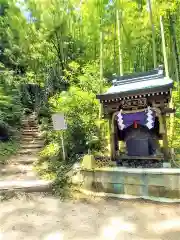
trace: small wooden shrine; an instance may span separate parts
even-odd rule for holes
[[[170,158],[170,153],[168,147],[168,143],[166,121],[166,116],[175,111],[174,109],[169,108],[169,105],[171,97],[171,93],[173,85],[173,81],[169,78],[164,76],[163,66],[158,67],[160,68],[147,72],[113,78],[113,86],[109,88],[107,92],[103,94],[97,95],[97,97],[102,105],[104,118],[109,119],[111,146],[111,160],[115,161],[124,157],[132,159],[145,159],[150,158],[161,159],[166,161]],[[126,152],[122,157],[121,150],[119,147],[119,141],[124,141],[126,146]],[[161,148],[158,141],[162,139],[163,145]]]

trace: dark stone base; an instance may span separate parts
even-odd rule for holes
[[[120,166],[132,168],[162,168],[163,166],[163,161],[161,160],[156,160],[152,159],[154,160],[148,159],[127,159],[125,160],[117,160],[117,166]]]

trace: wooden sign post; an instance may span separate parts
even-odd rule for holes
[[[52,115],[53,127],[55,131],[60,131],[61,135],[62,150],[63,152],[63,159],[65,162],[66,158],[66,155],[64,143],[63,131],[60,130],[66,130],[67,128],[67,126],[64,115],[63,113],[56,113]]]

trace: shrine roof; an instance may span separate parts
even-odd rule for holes
[[[173,86],[173,80],[169,78],[164,76],[163,69],[159,68],[145,73],[142,73],[130,75],[119,77],[115,77],[113,80],[113,86],[109,88],[107,92],[103,94],[99,95],[97,95],[97,98],[101,100],[114,98],[115,97],[124,97],[135,94],[144,94],[162,92],[169,91]]]

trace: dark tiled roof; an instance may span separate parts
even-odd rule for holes
[[[145,94],[151,92],[169,91],[173,86],[173,80],[164,76],[163,70],[160,68],[149,72],[130,75],[119,77],[114,78],[113,81],[113,86],[109,88],[107,92],[103,94],[97,96],[98,99],[109,99],[112,97],[124,97],[133,94]]]

